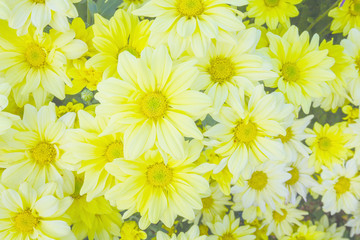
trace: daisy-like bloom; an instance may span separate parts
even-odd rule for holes
[[[78,174],[84,173],[84,183],[79,194],[87,194],[87,200],[90,201],[94,198],[103,195],[108,190],[115,185],[115,178],[108,173],[106,166],[115,159],[119,158],[123,159],[123,137],[121,133],[116,133],[100,137],[98,136],[106,127],[108,123],[108,118],[99,116],[94,117],[88,112],[82,110],[78,112],[79,124],[79,129],[73,129],[68,131],[67,140],[68,144],[64,147],[66,151],[64,157],[67,161],[71,161],[75,164],[79,164],[79,168],[77,170]]]
[[[303,32],[299,37],[298,28],[292,25],[285,34],[281,37],[270,32],[266,34],[271,44],[267,50],[270,57],[275,71],[279,74],[279,78],[269,81],[265,81],[265,86],[276,88],[285,95],[286,99],[297,107],[301,106],[303,111],[308,114],[312,102],[314,98],[319,98],[324,97],[330,94],[330,89],[326,82],[334,80],[336,76],[330,69],[334,64],[335,60],[327,56],[329,50],[319,50],[319,37],[316,33],[309,44],[309,32]]]
[[[349,31],[353,28],[355,28],[360,29],[360,1],[358,0],[346,0],[343,4],[343,6],[340,6],[331,10],[328,15],[333,18],[334,18],[331,24],[330,30],[335,34],[336,33],[340,33],[342,32],[344,36],[348,35]]]
[[[284,135],[279,135],[278,138],[280,138],[281,142],[283,143],[286,154],[286,161],[290,161],[292,162],[296,161],[297,157],[299,154],[305,157],[308,157],[311,152],[311,151],[303,142],[303,140],[312,136],[313,135],[307,134],[305,132],[306,127],[310,124],[312,117],[313,119],[313,114],[305,117],[300,119],[300,118],[294,120],[292,124],[286,130],[286,134]]]
[[[334,240],[348,240],[348,238],[343,238],[344,233],[346,229],[345,226],[343,226],[337,227],[337,223],[333,223],[332,225],[329,224],[329,220],[327,215],[324,214],[321,218],[320,221],[316,221],[314,225],[317,226],[317,230],[325,232],[326,236],[325,239]]]
[[[7,83],[0,83],[0,135],[4,134],[12,125],[14,123],[12,122],[20,119],[18,116],[11,114],[3,110],[8,107],[9,102],[8,97],[10,93],[11,89],[10,85]],[[1,82],[1,77],[0,80]]]
[[[286,28],[290,28],[290,17],[294,17],[298,16],[299,12],[294,5],[298,4],[302,2],[302,0],[249,0],[249,3],[247,7],[247,13],[250,18],[255,18],[255,24],[260,26],[266,23],[267,26],[272,30],[276,29],[279,23]]]
[[[86,195],[80,195],[80,190],[83,183],[83,178],[79,176],[76,176],[75,181],[75,189],[71,196],[73,200],[72,204],[66,213],[68,214],[71,220],[72,226],[72,230],[75,235],[77,239],[82,239],[97,240],[109,239],[118,238],[120,235],[120,228],[122,225],[122,219],[121,215],[116,208],[112,207],[109,203],[104,197],[100,197],[93,199],[90,201],[86,201]]]
[[[359,109],[354,107],[350,105],[346,105],[342,107],[342,112],[347,115],[342,119],[347,121],[349,124],[353,123],[357,122],[356,121],[359,117]]]
[[[69,102],[65,105],[56,106],[56,114],[58,118],[62,117],[64,115],[69,112],[73,112],[76,113],[80,110],[84,109],[84,105],[81,103]]]
[[[209,50],[204,58],[200,58],[197,66],[200,71],[200,76],[195,82],[193,88],[196,89],[203,90],[212,98],[215,111],[214,113],[218,113],[221,107],[228,97],[230,89],[236,87],[244,88],[246,92],[251,92],[258,81],[276,77],[278,75],[266,69],[264,65],[264,59],[258,55],[256,55],[255,48],[260,36],[260,31],[254,28],[250,28],[239,32],[235,36],[236,42],[213,41],[210,45]]]
[[[68,60],[75,59],[81,56],[87,49],[86,44],[82,41],[74,38],[75,34],[72,30],[65,33],[61,33],[51,29],[50,33],[36,34],[31,26],[28,34],[20,37],[16,35],[15,31],[7,26],[6,22],[0,20],[0,27],[2,31],[0,35],[2,38],[0,45],[0,71],[5,74],[5,80],[11,85],[16,104],[20,107],[24,106],[29,100],[29,95],[32,95],[38,107],[43,106],[49,93],[60,99],[65,99],[65,83],[71,85],[71,80],[67,77],[65,69]]]
[[[297,230],[297,231],[290,236],[285,236],[280,239],[281,240],[300,240],[298,239],[305,240],[325,240],[327,239],[325,233],[321,231],[318,231],[316,226],[312,226],[308,227],[306,224],[302,224]]]
[[[94,96],[101,103],[96,109],[96,114],[105,115],[111,117],[107,127],[102,135],[124,131],[124,155],[126,159],[135,159],[155,145],[160,149],[177,159],[185,158],[184,147],[184,136],[201,140],[203,136],[194,121],[205,116],[210,110],[211,100],[206,94],[189,89],[198,76],[198,71],[194,65],[195,61],[173,61],[170,57],[167,49],[162,46],[154,50],[146,47],[139,60],[129,52],[124,52],[119,55],[118,73],[121,79],[110,78],[99,83],[98,88],[99,92]]]
[[[148,39],[150,35],[150,30],[151,22],[147,20],[140,21],[138,17],[121,9],[118,9],[110,20],[105,19],[100,14],[95,14],[95,23],[92,27],[94,33],[93,44],[98,53],[96,54],[86,62],[86,69],[92,67],[96,70],[104,73],[104,78],[111,77],[117,74],[118,56],[120,52],[128,52],[137,57],[140,57],[141,52],[148,44]]]
[[[211,222],[213,222],[216,216],[220,216],[222,219],[228,210],[229,209],[225,206],[229,206],[233,204],[230,201],[231,196],[225,196],[220,189],[217,183],[216,182],[212,182],[210,186],[210,190],[209,194],[207,194],[201,199],[203,207],[197,214],[196,212],[196,218],[195,223],[199,222],[201,215],[202,217],[201,221],[204,223]]]
[[[264,213],[266,210],[266,205],[270,206],[273,209],[275,209],[275,203],[281,203],[284,199],[289,193],[287,188],[285,187],[285,183],[291,178],[291,174],[287,173],[288,168],[283,164],[279,164],[269,161],[253,168],[249,168],[244,171],[243,175],[245,182],[243,186],[235,185],[232,189],[232,193],[238,195],[237,199],[241,201],[244,208],[247,208],[251,206],[258,206]]]
[[[309,159],[309,165],[314,166],[316,172],[320,172],[322,166],[325,166],[331,169],[332,165],[336,163],[341,164],[351,156],[352,152],[346,145],[351,138],[351,134],[345,133],[346,123],[344,122],[337,123],[331,127],[328,123],[323,126],[316,122],[313,129],[306,129],[306,132],[315,136],[306,139],[306,144],[311,148],[312,152]]]
[[[200,231],[198,226],[197,225],[193,225],[186,233],[182,232],[178,234],[180,235],[173,234],[170,236],[165,233],[161,231],[158,231],[156,235],[156,240],[190,240],[188,239],[195,240],[208,240],[212,239],[206,236],[200,236]]]
[[[78,18],[73,19],[70,25],[70,29],[72,29],[75,33],[75,39],[78,39],[84,42],[85,42],[88,47],[88,51],[83,54],[83,57],[90,57],[96,54],[97,52],[93,44],[94,33],[93,29],[93,25],[92,25],[87,28],[85,22],[80,17],[76,17]]]
[[[322,195],[323,209],[326,212],[330,212],[332,215],[343,210],[345,213],[349,214],[355,211],[359,207],[360,191],[360,177],[357,169],[356,162],[353,158],[352,160],[348,160],[345,166],[338,164],[334,164],[333,168],[331,169],[323,167],[321,175],[321,183],[317,186],[313,187],[312,190],[317,193]]]
[[[235,218],[235,215],[233,211],[230,211],[230,213],[226,215],[222,218],[219,216],[217,216],[214,223],[209,223],[207,224],[209,227],[211,231],[214,236],[209,237],[209,239],[214,240],[234,239],[239,240],[251,240],[255,239],[255,235],[253,235],[256,229],[247,225],[240,226],[240,218]]]
[[[74,240],[76,239],[71,230],[69,225],[63,220],[63,216],[66,210],[68,209],[72,202],[71,197],[57,198],[52,195],[54,189],[52,185],[47,184],[36,190],[26,183],[22,183],[17,190],[8,189],[1,192],[0,197],[0,209],[1,213],[0,220],[0,239],[27,239],[31,240],[40,239],[45,239]]]
[[[207,180],[201,176],[207,171],[201,166],[194,165],[194,161],[199,157],[203,147],[200,142],[193,140],[186,144],[186,157],[178,161],[166,155],[167,160],[167,164],[164,163],[164,159],[158,150],[149,150],[139,158],[135,160],[127,160],[117,159],[107,165],[105,169],[121,182],[116,184],[113,188],[106,192],[105,196],[110,202],[114,201],[120,211],[127,210],[122,217],[126,218],[139,211],[142,218],[138,221],[141,229],[147,228],[151,222],[155,224],[160,220],[169,228],[173,225],[177,215],[181,216],[190,221],[195,219],[195,215],[194,210],[199,210],[203,207],[201,199],[209,190],[209,185]]]
[[[344,53],[344,47],[340,45],[333,44],[333,40],[329,41],[323,40],[319,47],[319,50],[328,50],[328,56],[335,59],[335,64],[330,69],[335,73],[336,77],[333,81],[328,82],[331,92],[331,94],[323,98],[315,99],[314,106],[315,107],[319,106],[326,111],[332,110],[334,113],[340,107],[344,106],[345,100],[348,96],[347,91],[347,79],[353,78],[353,67],[351,64],[351,58],[348,54]]]
[[[313,167],[311,168],[308,167],[308,158],[299,156],[295,162],[291,162],[289,166],[291,168],[287,173],[291,174],[291,178],[285,182],[286,187],[288,188],[289,194],[286,198],[287,201],[295,205],[297,195],[299,194],[305,201],[309,189],[316,185],[316,181],[312,177],[315,171]]]
[[[356,29],[352,29],[349,33],[348,37],[347,39],[343,39],[340,44],[344,47],[344,52],[351,57],[351,63],[354,67],[352,75],[348,83],[348,90],[350,94],[350,96],[354,105],[360,105],[360,92],[356,90],[360,88],[360,43],[358,40],[360,37],[360,30]],[[359,8],[360,6],[360,0],[359,2]]]
[[[357,234],[360,234],[360,208],[359,208],[353,213],[352,213],[353,215],[347,222],[345,225],[347,227],[351,228],[350,232],[350,236],[352,237]]]
[[[234,176],[236,182],[239,178],[241,172],[248,163],[255,165],[260,162],[270,159],[277,160],[284,158],[284,149],[280,139],[275,139],[275,136],[287,134],[285,129],[289,126],[288,121],[293,119],[292,111],[294,107],[290,104],[285,104],[284,96],[278,92],[274,92],[270,94],[266,94],[262,85],[257,85],[249,98],[244,93],[242,89],[231,89],[228,101],[229,107],[225,106],[221,110],[218,117],[216,119],[219,123],[209,129],[204,135],[215,141],[209,141],[208,145],[214,145],[216,149],[215,153],[220,155],[226,157],[229,170]]]
[[[65,142],[64,138],[67,128],[72,126],[75,118],[73,113],[66,114],[62,118],[57,119],[55,110],[55,106],[52,102],[49,106],[44,106],[38,111],[32,105],[25,105],[23,119],[14,125],[12,131],[12,138],[8,137],[1,145],[2,157],[1,155],[0,166],[5,169],[2,174],[1,179],[2,183],[6,186],[16,188],[23,182],[27,182],[37,189],[48,182],[52,182],[56,183],[56,194],[60,197],[73,191],[74,178],[73,174],[70,170],[76,170],[73,166],[72,162],[65,162],[62,158],[64,152],[62,148]]]
[[[122,226],[121,229],[120,235],[122,240],[140,240],[145,239],[147,238],[147,234],[143,231],[139,229],[138,224],[134,221],[125,221]]]
[[[119,7],[120,8],[127,10],[132,10],[137,9],[141,7],[150,0],[123,0]]]
[[[149,41],[151,45],[155,45],[166,42],[170,49],[171,55],[175,58],[179,57],[187,49],[191,50],[196,56],[201,57],[205,56],[210,44],[211,40],[218,37],[224,39],[231,39],[231,33],[246,29],[240,18],[235,15],[241,13],[227,4],[237,6],[244,5],[244,1],[222,0],[150,0],[146,5],[132,12],[136,15],[151,17],[156,17],[150,29],[151,33]]]
[[[74,4],[82,0],[18,0],[13,4],[9,18],[9,24],[11,28],[17,29],[18,34],[21,35],[26,34],[30,25],[30,24],[36,27],[39,32],[42,32],[44,28],[48,25],[60,32],[64,32],[69,30],[68,18],[74,18],[78,16],[78,13]]]
[[[298,198],[295,204],[276,204],[276,209],[267,208],[265,215],[265,218],[262,224],[267,226],[267,235],[274,233],[278,240],[285,235],[291,235],[293,232],[293,226],[297,225],[298,226],[302,225],[300,221],[303,219],[304,215],[308,215],[308,212],[297,209],[297,207],[301,199],[302,198]]]
[[[262,226],[262,222],[256,219],[256,220],[252,221],[254,222],[249,222],[245,221],[245,224],[249,226],[257,228],[256,229],[256,230],[253,234],[257,237],[254,239],[259,240],[268,240],[269,238],[267,234],[267,228],[266,226]]]

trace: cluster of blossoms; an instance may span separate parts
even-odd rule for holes
[[[290,18],[298,16],[301,0],[124,0],[109,20],[98,13],[84,20],[78,16],[78,10],[83,3],[79,0],[0,0],[0,239],[19,240],[121,239],[128,240],[154,239],[159,240],[297,240],[345,240],[360,234],[360,53],[360,0],[337,1],[327,14],[333,18],[330,28],[333,33],[343,33],[344,38],[339,42],[303,31],[290,23]],[[333,123],[319,118],[323,116],[344,116]],[[115,1],[98,1],[105,5]],[[317,220],[313,212],[319,212]]]

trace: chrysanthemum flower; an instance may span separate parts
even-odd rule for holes
[[[145,239],[147,238],[147,234],[143,231],[139,229],[137,222],[133,221],[125,221],[122,226],[121,228],[121,232],[120,232],[122,240],[140,240]]]
[[[21,119],[18,116],[11,114],[5,111],[2,111],[8,106],[9,102],[8,97],[10,93],[11,89],[10,85],[7,83],[0,83],[0,135],[4,134],[12,125],[13,123],[13,121]],[[1,82],[1,78],[0,80]]]
[[[96,114],[105,115],[111,117],[107,127],[102,135],[124,131],[124,155],[126,159],[134,159],[155,145],[163,151],[178,159],[184,158],[184,136],[201,140],[203,136],[194,121],[206,115],[210,110],[211,100],[206,94],[189,89],[198,76],[198,71],[194,65],[195,61],[172,61],[166,48],[162,46],[154,50],[148,48],[144,50],[140,60],[127,51],[119,55],[118,73],[121,79],[111,78],[100,82],[98,86],[99,92],[94,96],[101,103],[96,109]]]
[[[290,104],[285,104],[284,96],[280,93],[276,92],[270,94],[266,94],[262,85],[258,85],[254,90],[248,99],[241,89],[232,88],[230,94],[228,102],[230,107],[225,106],[221,110],[217,119],[220,123],[211,128],[203,134],[217,141],[211,141],[206,144],[215,145],[216,153],[227,158],[229,171],[234,175],[235,182],[239,178],[242,171],[248,163],[254,165],[258,163],[269,159],[278,160],[284,158],[284,149],[280,139],[274,139],[275,136],[287,134],[285,130],[288,126],[288,121],[293,118],[292,112],[294,107]]]
[[[165,233],[161,231],[158,231],[156,235],[156,239],[159,240],[189,240],[187,239],[196,240],[204,240],[211,239],[206,236],[198,236],[200,235],[200,231],[198,226],[197,225],[193,225],[186,233],[182,232],[179,235],[173,234],[170,236]]]
[[[347,115],[343,118],[343,120],[347,120],[348,124],[351,124],[356,122],[356,121],[359,117],[359,109],[350,105],[346,105],[342,107],[342,112]]]
[[[360,208],[358,208],[353,214],[353,215],[348,221],[345,225],[346,227],[350,227],[351,228],[350,232],[350,236],[352,237],[356,234],[360,234]]]
[[[348,90],[350,94],[351,100],[352,98],[352,103],[356,105],[360,105],[360,91],[357,90],[360,88],[360,43],[358,40],[360,37],[360,30],[356,29],[352,29],[349,33],[348,38],[341,41],[341,46],[345,47],[344,48],[344,52],[351,57],[351,65],[355,68],[352,73],[351,78],[349,78],[348,86]],[[360,0],[359,2],[359,8],[360,6]]]
[[[20,37],[16,35],[15,31],[7,26],[6,22],[0,20],[0,27],[2,30],[0,34],[2,38],[0,45],[0,71],[5,74],[5,79],[12,87],[12,91],[17,105],[21,107],[25,105],[29,100],[30,93],[34,99],[37,106],[40,107],[45,103],[46,98],[50,93],[60,99],[65,99],[65,83],[71,85],[71,80],[67,77],[65,69],[68,60],[79,58],[83,53],[87,51],[87,46],[82,40],[74,39],[75,34],[72,30],[65,33],[60,33],[54,30],[50,31],[50,33],[36,34],[32,26],[28,34]]]
[[[255,48],[259,39],[260,32],[254,28],[250,28],[239,32],[235,35],[236,42],[213,41],[205,57],[199,59],[197,66],[200,71],[200,76],[194,83],[193,88],[196,89],[203,90],[212,98],[215,111],[217,114],[228,97],[230,88],[239,87],[244,89],[248,93],[252,91],[259,81],[271,78],[277,77],[277,74],[266,69],[263,58],[256,54]]]
[[[56,182],[56,194],[61,197],[64,193],[71,193],[73,189],[74,177],[70,170],[75,170],[71,162],[67,162],[62,159],[63,151],[62,147],[64,144],[64,136],[67,128],[73,124],[75,118],[74,114],[70,113],[57,120],[55,106],[52,102],[49,106],[44,106],[38,111],[32,105],[25,105],[23,119],[13,126],[12,134],[12,138],[9,137],[5,139],[5,143],[1,144],[2,156],[0,160],[0,167],[5,168],[0,179],[5,186],[16,188],[23,182],[27,182],[37,189],[47,182]]]
[[[188,220],[195,220],[195,215],[194,210],[200,210],[203,206],[201,201],[201,197],[210,190],[207,180],[201,176],[206,172],[201,166],[196,166],[193,162],[198,158],[203,147],[199,142],[194,140],[186,144],[186,157],[180,160],[176,160],[168,156],[166,166],[162,156],[158,150],[150,150],[136,160],[125,160],[117,159],[107,165],[106,169],[121,182],[116,184],[113,188],[106,192],[105,197],[110,201],[115,202],[119,210],[127,210],[122,217],[126,218],[139,211],[142,218],[138,221],[141,229],[147,228],[151,222],[155,224],[160,220],[168,227],[170,227],[174,224],[175,218],[179,215]]]
[[[330,89],[326,82],[331,81],[337,76],[330,69],[336,61],[328,56],[328,50],[318,50],[319,42],[319,37],[316,33],[309,44],[309,32],[304,32],[299,36],[298,30],[296,26],[291,26],[287,32],[282,37],[275,35],[271,32],[267,33],[270,44],[268,49],[268,53],[271,58],[274,69],[280,77],[274,80],[269,81],[265,81],[265,85],[271,87],[278,88],[278,90],[284,94],[288,101],[297,107],[301,106],[303,111],[308,114],[312,102],[314,98],[319,98],[324,97],[330,94]]]
[[[97,53],[97,51],[94,46],[93,43],[94,33],[93,29],[93,25],[86,27],[86,25],[82,18],[78,17],[74,19],[73,19],[70,25],[70,29],[72,29],[75,33],[75,39],[78,39],[86,43],[87,47],[88,47],[88,51],[83,54],[83,57],[90,57]]]
[[[141,7],[150,0],[123,0],[119,7],[120,8],[127,10],[132,10],[137,9]]]
[[[360,1],[358,0],[346,0],[343,4],[343,5],[331,10],[328,15],[333,18],[334,18],[331,24],[330,30],[334,32],[332,33],[341,33],[341,31],[345,37],[353,27],[354,28],[360,29]]]
[[[219,37],[223,39],[231,39],[231,33],[241,30],[245,28],[242,22],[236,15],[236,13],[241,13],[227,4],[232,4],[239,7],[243,2],[242,1],[224,0],[151,0],[141,8],[134,11],[133,14],[150,17],[156,17],[150,29],[151,33],[149,41],[151,45],[157,46],[160,43],[166,42],[169,46],[171,54],[175,59],[187,49],[191,49],[194,54],[199,57],[205,56],[212,39]]]
[[[248,16],[255,19],[255,24],[262,26],[265,22],[267,26],[272,30],[276,29],[279,23],[286,28],[290,28],[290,17],[294,17],[298,16],[299,12],[294,5],[298,4],[302,2],[302,0],[249,0],[249,5],[248,3],[247,10]]]
[[[211,231],[215,237],[214,237],[210,239],[219,240],[225,239],[248,240],[254,240],[256,236],[252,234],[255,232],[255,228],[245,225],[240,226],[240,218],[235,218],[234,212],[230,210],[230,213],[226,215],[222,218],[219,217],[221,216],[217,216],[215,222],[213,223],[208,223],[208,225]]]
[[[130,53],[137,57],[140,57],[141,52],[148,44],[148,39],[150,35],[150,29],[151,22],[147,20],[140,21],[138,17],[119,8],[115,13],[113,17],[109,20],[106,19],[99,14],[95,14],[95,23],[92,27],[94,34],[93,43],[98,53],[96,54],[85,63],[87,68],[93,67],[96,71],[104,72],[104,78],[111,77],[117,74],[118,57],[120,53],[125,51]]]
[[[346,127],[346,122],[337,123],[331,127],[328,123],[323,126],[316,122],[313,130],[309,129],[306,129],[306,132],[313,135],[314,137],[307,138],[306,142],[312,151],[309,160],[309,165],[315,167],[315,172],[320,172],[322,166],[325,166],[331,169],[332,165],[336,163],[341,164],[351,156],[352,152],[346,145],[352,136],[344,131]]]
[[[345,166],[338,164],[333,165],[332,169],[327,168],[323,167],[321,175],[321,183],[317,186],[313,187],[312,190],[317,193],[322,195],[323,210],[332,214],[332,215],[343,210],[345,213],[349,214],[357,210],[359,206],[360,194],[360,177],[357,170],[356,161],[354,159],[347,161]]]
[[[84,111],[78,111],[79,125],[79,129],[73,129],[68,131],[67,140],[68,144],[64,146],[66,153],[63,158],[67,159],[75,164],[79,164],[79,168],[77,170],[78,174],[84,173],[84,182],[80,192],[80,195],[87,194],[86,200],[90,201],[94,198],[103,195],[108,190],[115,185],[115,178],[108,173],[106,166],[115,159],[119,158],[123,158],[123,137],[121,133],[118,133],[100,137],[97,136],[106,128],[108,122],[108,118],[99,116],[93,117],[91,114]]]
[[[0,209],[1,213],[0,220],[0,238],[3,239],[30,239],[28,240],[43,239],[76,240],[69,226],[63,219],[64,212],[70,207],[72,201],[70,197],[60,198],[53,197],[53,187],[51,184],[45,185],[40,188],[33,189],[29,184],[23,182],[17,190],[9,189],[2,191],[0,197]]]
[[[11,13],[9,19],[9,23],[10,27],[18,30],[18,34],[21,35],[26,34],[30,25],[30,24],[36,27],[40,33],[48,24],[53,28],[60,32],[64,32],[69,30],[68,18],[74,18],[78,16],[78,13],[74,4],[82,0],[17,0],[13,7],[11,9]]]
[[[301,239],[308,240],[323,240],[327,239],[325,233],[321,231],[318,231],[316,226],[312,226],[308,227],[306,224],[302,224],[297,230],[297,231],[290,236],[285,236],[280,239],[283,240],[297,240]]]
[[[273,162],[269,161],[254,168],[250,168],[243,172],[243,176],[245,184],[242,186],[236,185],[232,188],[232,192],[239,196],[237,198],[241,201],[244,208],[247,208],[251,206],[258,206],[264,213],[266,210],[266,204],[273,209],[275,209],[275,203],[281,203],[289,193],[285,185],[286,181],[287,181],[291,178],[291,174],[287,173],[288,168],[283,164],[277,164]]]
[[[324,214],[320,219],[320,221],[315,221],[314,225],[317,226],[317,230],[322,231],[326,234],[326,235],[325,239],[336,240],[347,240],[347,238],[343,238],[346,227],[344,226],[337,227],[337,223],[336,222],[330,225],[329,221],[328,216]]]

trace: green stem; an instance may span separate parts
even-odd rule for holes
[[[310,23],[312,24],[305,30],[309,32],[314,26],[326,16],[327,16],[330,11],[331,10],[337,6],[341,0],[337,0],[331,7],[322,14],[316,18],[314,22]]]

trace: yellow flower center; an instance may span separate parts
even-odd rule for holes
[[[201,224],[200,226],[199,224],[200,235],[199,233],[200,236],[204,235],[208,235],[209,229],[206,225]]]
[[[148,169],[146,175],[147,173],[147,179],[150,184],[156,187],[164,187],[171,183],[173,178],[173,174],[172,169],[168,168],[164,163],[158,163],[151,165]]]
[[[288,171],[290,172],[287,172],[291,174],[291,178],[285,182],[287,183],[285,184],[292,185],[293,185],[298,182],[299,178],[299,170],[295,167],[293,167],[292,170]]]
[[[356,0],[350,5],[350,13],[355,16],[356,16],[360,15],[360,1]]]
[[[355,61],[355,67],[359,72],[360,70],[360,56],[358,56]]]
[[[291,139],[294,135],[292,131],[291,127],[290,127],[286,129],[286,134],[285,136],[281,135],[279,135],[279,137],[283,143],[285,143],[291,140]]]
[[[274,212],[272,213],[274,221],[278,223],[283,222],[281,221],[285,220],[285,219],[287,215],[287,211],[284,209],[280,209],[282,213],[282,215],[276,211],[272,211]]]
[[[111,162],[114,160],[114,159],[123,157],[123,143],[119,141],[114,141],[116,142],[111,143],[107,148],[105,155],[108,161]]]
[[[234,237],[232,233],[226,233],[220,237],[219,240],[235,240],[238,239]]]
[[[273,7],[278,6],[280,0],[264,0],[265,5],[269,7]]]
[[[34,161],[41,165],[47,165],[55,161],[57,155],[57,151],[53,144],[48,143],[44,142],[42,142],[40,143],[30,150],[31,155]]]
[[[33,0],[33,2],[38,3],[45,3],[45,0]]]
[[[204,6],[202,0],[178,0],[177,7],[178,12],[183,16],[192,17],[200,15],[204,12]]]
[[[203,208],[206,209],[207,209],[211,208],[214,202],[214,199],[210,196],[211,197],[202,198],[201,201],[202,199]]]
[[[338,195],[344,194],[346,192],[350,190],[350,179],[346,178],[347,177],[340,176],[338,180],[334,186],[334,189]]]
[[[210,62],[210,66],[208,69],[208,71],[211,76],[211,81],[216,82],[223,83],[227,81],[230,81],[231,79],[234,75],[234,68],[233,64],[229,58],[217,57],[218,58],[211,59]]]
[[[234,130],[235,139],[235,143],[237,141],[241,143],[247,143],[251,142],[256,138],[257,132],[257,128],[255,124],[251,122],[246,123],[243,121],[242,121],[238,123]]]
[[[46,61],[46,55],[47,57],[45,50],[36,44],[33,44],[29,45],[25,52],[25,57],[27,61],[31,66],[32,67],[37,68],[45,65]]]
[[[141,108],[144,114],[149,118],[159,118],[161,117],[165,114],[168,107],[166,99],[161,93],[157,92],[147,94],[144,98],[143,96],[141,103]]]
[[[122,48],[119,50],[119,54],[122,52],[127,51],[133,55],[138,58],[140,57],[140,53],[134,48],[130,46],[126,45],[126,46]]]
[[[331,142],[331,140],[327,137],[323,137],[319,139],[318,144],[319,148],[324,151],[326,151],[330,149],[332,145]]]
[[[22,212],[15,216],[14,220],[15,228],[20,232],[27,234],[32,233],[34,228],[38,225],[39,221],[40,220],[36,217],[34,217],[30,210],[26,210]]]
[[[282,67],[282,68],[281,72],[283,77],[285,81],[292,82],[296,82],[299,78],[299,70],[296,64],[289,63],[285,63]]]
[[[265,172],[261,171],[255,171],[252,175],[248,182],[249,187],[254,189],[260,191],[265,188],[266,184],[267,186],[268,179],[267,175]]]

